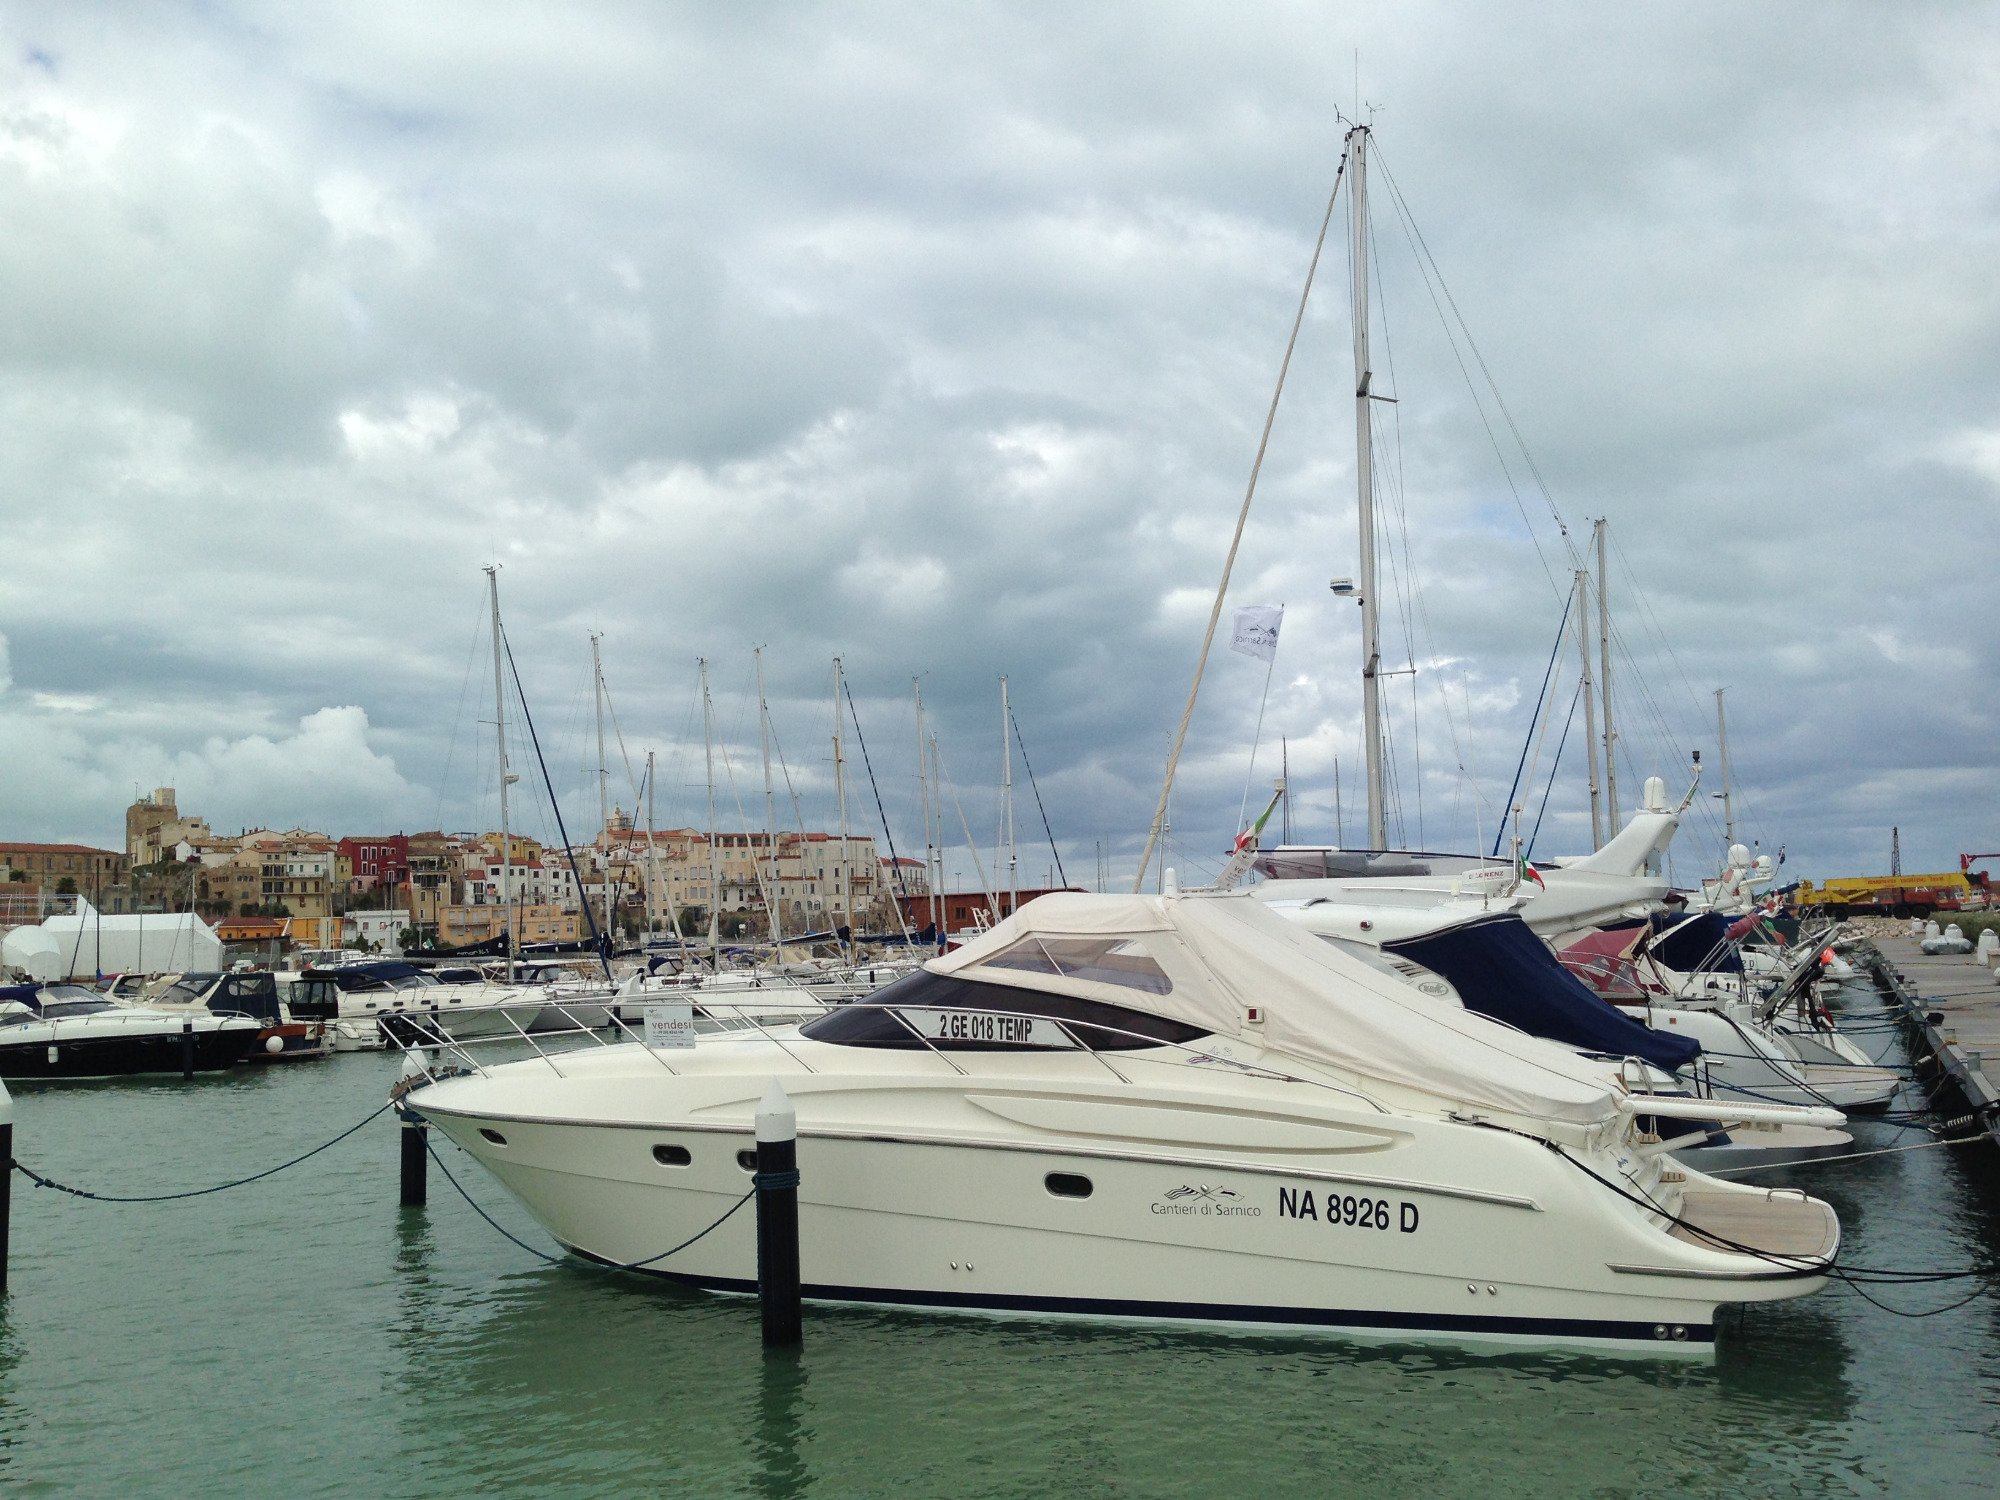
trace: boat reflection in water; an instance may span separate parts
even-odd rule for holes
[[[1671,1351],[1712,1348],[1718,1305],[1794,1298],[1822,1286],[1840,1231],[1826,1203],[1705,1178],[1659,1150],[1640,1122],[1704,1106],[1621,1089],[1609,1067],[1415,991],[1237,893],[1050,896],[874,996],[801,1025],[706,1037],[687,1051],[608,1045],[422,1081],[407,1102],[486,1166],[561,1243],[613,1265],[641,1262],[703,1229],[745,1194],[755,1165],[752,1114],[774,1076],[791,1095],[800,1123],[802,1261],[808,1298],[995,1312]],[[709,1290],[755,1290],[754,1220],[744,1213],[658,1266],[657,1273]],[[1775,1118],[1839,1117],[1766,1105]]]

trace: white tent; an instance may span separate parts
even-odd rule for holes
[[[77,915],[48,916],[40,925],[12,929],[0,941],[0,964],[39,979],[118,973],[156,973],[186,971],[217,971],[223,968],[223,946],[213,929],[194,913],[104,916],[79,898]]]
[[[0,941],[0,966],[17,971],[30,980],[47,981],[62,978],[65,973],[64,957],[59,951],[56,941],[38,927],[12,928]]]

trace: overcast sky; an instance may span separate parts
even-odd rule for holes
[[[947,772],[951,841],[995,838],[1002,673],[1071,880],[1135,867],[1350,119],[1373,120],[1377,372],[1385,665],[1392,722],[1398,842],[1443,849],[1491,841],[1524,746],[1590,517],[1609,517],[1622,800],[1655,773],[1683,792],[1692,749],[1711,763],[1673,867],[1686,882],[1721,858],[1713,689],[1726,686],[1740,833],[1807,875],[1885,870],[1896,824],[1906,869],[1953,869],[1959,851],[2000,849],[1993,775],[2000,714],[2000,12],[1990,5],[620,4],[0,4],[0,837],[118,844],[133,790],[167,783],[212,823],[364,832],[493,826],[492,684],[482,567],[493,562],[525,694],[573,833],[596,826],[588,633],[598,630],[619,733],[636,766],[657,749],[661,825],[707,821],[698,657],[710,660],[723,823],[763,822],[752,648],[764,645],[774,730],[807,823],[831,827],[831,656],[841,653],[899,850],[921,846],[912,679],[920,676]],[[1285,742],[1297,838],[1332,838],[1336,758],[1348,841],[1361,840],[1358,612],[1327,581],[1358,572],[1344,188],[1228,599],[1288,607],[1275,673],[1217,646],[1174,797],[1171,861],[1189,878],[1218,865],[1253,777],[1264,798]],[[1589,846],[1580,711],[1547,786],[1578,678],[1574,644],[1559,659],[1525,815],[1545,856]],[[1018,759],[1022,884],[1053,863]],[[528,831],[553,834],[545,797],[516,757]],[[851,738],[853,826],[880,823]]]

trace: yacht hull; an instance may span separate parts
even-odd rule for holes
[[[1573,1203],[1599,1190],[1578,1170],[1519,1137],[1459,1127],[1472,1156],[1522,1157],[1534,1175],[1495,1174],[1523,1190],[1503,1193],[1438,1179],[1439,1151],[1383,1139],[1375,1149],[1294,1153],[1283,1166],[1135,1145],[899,1138],[878,1130],[806,1130],[800,1139],[800,1244],[805,1296],[831,1302],[1386,1337],[1708,1352],[1718,1303],[1791,1296],[1820,1284],[1789,1269],[1721,1269],[1629,1213],[1576,1217]],[[749,1193],[755,1145],[747,1126],[731,1131],[684,1122],[593,1124],[459,1111],[446,1101],[449,1086],[422,1091],[411,1104],[496,1176],[564,1246],[592,1261],[629,1267],[720,1293],[756,1290],[754,1204],[722,1218]],[[669,1259],[653,1259],[721,1219],[720,1225]]]
[[[176,1029],[95,1036],[74,1030],[30,1038],[10,1039],[0,1050],[0,1077],[11,1081],[99,1079],[154,1074],[178,1075],[184,1071],[182,1034]],[[244,1060],[259,1034],[254,1026],[236,1028],[196,1030],[193,1035],[193,1070],[200,1072],[223,1071]]]

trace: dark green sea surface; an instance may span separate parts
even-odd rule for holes
[[[766,1357],[754,1304],[535,1259],[483,1224],[433,1170],[429,1209],[398,1209],[395,1129],[386,1117],[310,1163],[244,1189],[160,1207],[85,1203],[16,1180],[11,1294],[0,1317],[0,1495],[1125,1496],[2000,1495],[2000,1296],[1924,1321],[1892,1317],[1842,1288],[1731,1321],[1713,1364],[1346,1344],[808,1307],[803,1354]],[[17,1088],[18,1156],[49,1175],[109,1193],[199,1186],[273,1164],[357,1121],[383,1099],[397,1061],[359,1054],[231,1078]],[[1987,1145],[1903,1153],[1793,1174],[1839,1208],[1857,1265],[1962,1266],[2000,1246],[2000,1171]],[[446,1148],[471,1192],[531,1243],[549,1243],[476,1167]],[[1882,1290],[1902,1308],[1939,1306],[1964,1287]],[[1862,1124],[1864,1145],[1905,1144],[1922,1134]],[[1858,996],[1849,1013],[1864,1023],[1883,1013]]]

